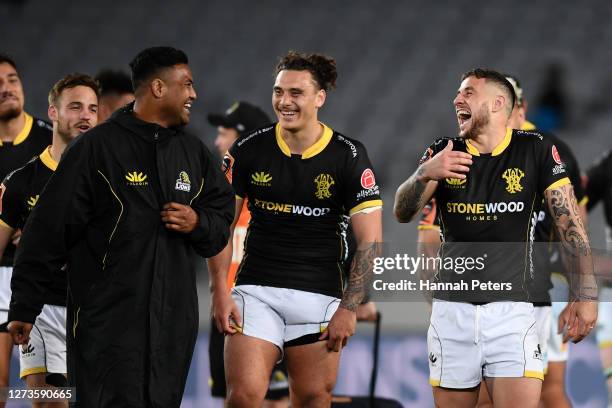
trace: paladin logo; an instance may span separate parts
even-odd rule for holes
[[[536,350],[534,352],[534,359],[542,360],[542,352],[540,344],[538,344]]]
[[[521,179],[525,176],[523,171],[517,168],[512,168],[504,171],[502,177],[507,183],[506,189],[509,193],[514,194],[523,190],[523,188],[520,184]]]
[[[467,182],[467,179],[449,178],[445,178],[446,184],[452,188],[465,188],[464,184]]]
[[[140,172],[132,171],[134,172],[128,172],[126,176],[125,177],[128,182],[127,184],[129,185],[136,186],[144,186],[148,185],[147,176],[147,175]]]
[[[317,190],[315,193],[316,198],[323,199],[330,198],[331,194],[329,190],[331,186],[335,184],[335,183],[331,175],[327,174],[320,174],[313,180],[316,185]]]
[[[35,348],[30,344],[26,344],[28,345],[23,345],[21,348],[21,354],[25,356],[30,354],[34,352]]]
[[[175,189],[180,191],[189,192],[190,192],[191,188],[191,183],[188,175],[185,171],[181,171],[179,174],[179,178],[176,180]]]
[[[257,186],[268,187],[270,187],[272,178],[269,173],[263,172],[264,171],[260,172],[255,172],[255,173],[251,175],[252,181],[251,179],[251,183]]]
[[[437,358],[434,353],[430,353],[429,356],[429,360],[433,366],[434,365],[435,365],[437,361]]]
[[[28,210],[32,210],[35,205],[36,205],[39,198],[39,194],[35,196],[29,197],[27,201],[28,209]]]

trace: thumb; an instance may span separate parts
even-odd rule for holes
[[[453,144],[452,140],[449,140],[446,146],[443,150],[446,151],[452,151],[453,149]]]
[[[232,307],[231,314],[232,317],[235,323],[240,327],[242,327],[242,321],[240,313],[236,304],[234,303]]]
[[[324,340],[329,337],[329,332],[326,328],[325,330],[319,338],[319,342],[321,340]]]

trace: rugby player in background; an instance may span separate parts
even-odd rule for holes
[[[129,75],[123,71],[106,69],[99,72],[95,78],[100,85],[99,109],[98,113],[99,123],[104,122],[113,112],[126,105],[134,100],[134,94],[131,79]]]
[[[508,243],[526,242],[526,232],[531,228],[533,205],[545,198],[564,246],[574,257],[581,279],[574,292],[572,305],[565,309],[563,319],[567,328],[566,337],[578,342],[589,333],[596,320],[596,290],[588,241],[569,179],[554,144],[537,133],[520,136],[507,126],[516,98],[513,87],[504,76],[494,71],[478,69],[465,74],[454,102],[459,124],[459,138],[438,140],[426,152],[416,173],[398,188],[395,201],[394,212],[399,222],[409,222],[435,193],[444,245],[444,256],[451,258],[475,256],[485,248],[489,250],[485,268],[479,272],[479,280],[505,285],[507,290],[435,291],[429,336],[430,378],[437,406],[474,406],[477,402],[479,385],[483,377],[496,407],[524,406],[533,408],[538,405],[543,374],[541,350],[534,328],[535,316],[526,287],[528,244],[513,245]],[[462,275],[448,269],[438,271],[437,280],[445,284],[456,284],[462,282]],[[481,202],[498,204],[514,211],[488,210],[484,215],[485,204],[473,204]],[[517,265],[511,261],[516,258],[516,249],[525,251],[525,261]],[[462,205],[475,213],[461,211]],[[499,242],[492,246],[486,246],[486,242]]]
[[[323,107],[328,91],[334,88],[337,76],[335,60],[321,55],[290,52],[277,65],[271,101],[279,123],[253,133],[234,144],[224,160],[237,196],[237,215],[247,198],[252,217],[245,246],[245,255],[239,269],[232,297],[228,296],[225,273],[212,274],[213,312],[218,328],[232,335],[226,336],[225,362],[229,407],[258,407],[266,394],[269,375],[276,361],[286,357],[289,376],[291,407],[329,406],[337,373],[340,351],[355,330],[357,308],[370,281],[373,258],[377,255],[382,236],[380,195],[370,161],[362,144],[344,136],[318,121],[318,110]],[[347,257],[346,228],[351,222],[357,245],[347,284],[343,281],[343,263]],[[226,266],[210,270],[226,271],[231,259],[232,245],[231,240],[228,247],[212,261]]]
[[[234,103],[224,114],[208,114],[208,122],[217,128],[217,135],[214,144],[221,157],[225,155],[234,142],[241,136],[272,123],[266,113],[258,107],[246,102],[242,101]],[[211,393],[214,397],[226,398],[226,385],[224,367],[224,333],[218,330],[214,321],[211,316],[209,344],[210,381]],[[227,287],[230,292],[233,287],[238,267],[243,257],[244,250],[243,246],[249,222],[251,217],[248,208],[244,205],[233,232],[233,249],[231,262],[227,276]],[[287,407],[289,393],[286,366],[282,361],[273,370],[263,406],[263,408],[277,408]],[[211,271],[211,275],[221,273],[223,271]],[[211,262],[210,267],[221,266]]]
[[[0,54],[0,180],[4,179],[10,172],[24,165],[31,159],[41,153],[52,142],[52,128],[47,122],[34,118],[24,111],[24,89],[15,63],[8,55]],[[8,386],[11,353],[13,345],[11,337],[7,332],[6,327],[10,297],[10,284],[15,246],[21,232],[17,229],[6,246],[3,256],[0,256],[0,388]],[[4,189],[0,184],[0,199]],[[4,402],[0,402],[0,407],[4,406]],[[3,212],[0,206],[0,214]]]
[[[612,280],[612,263],[609,256],[612,251],[612,184],[610,180],[612,173],[612,151],[608,151],[595,163],[588,169],[586,179],[586,192],[588,199],[588,210],[592,210],[598,203],[602,201],[606,224],[606,257],[596,258],[596,265],[599,273],[603,276],[603,280],[600,295],[599,311],[600,315],[596,335],[600,350],[601,359],[606,380],[608,396],[608,407],[612,407]]]
[[[56,82],[49,94],[48,116],[53,123],[53,140],[52,144],[21,168],[10,173],[3,183],[5,189],[2,198],[2,212],[0,216],[0,256],[6,247],[12,234],[16,229],[23,228],[30,212],[36,204],[41,191],[55,170],[62,154],[69,142],[97,124],[98,94],[99,90],[97,82],[92,78],[83,74],[70,74]],[[20,346],[20,377],[25,379],[28,388],[38,388],[48,386],[65,387],[67,370],[66,363],[66,312],[67,280],[64,270],[56,270],[52,286],[48,288],[44,308],[37,318],[28,343]],[[67,406],[66,402],[58,403],[33,402],[33,407],[52,407]]]

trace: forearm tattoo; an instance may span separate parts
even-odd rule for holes
[[[562,255],[566,258],[572,291],[575,297],[584,300],[595,300],[597,296],[597,286],[593,271],[593,260],[587,232],[580,214],[579,208],[571,185],[566,185],[555,189],[547,190],[546,195],[550,213],[555,224],[561,245]]]
[[[372,279],[372,271],[374,258],[380,254],[381,246],[380,242],[374,242],[365,248],[357,250],[353,258],[351,265],[348,285],[343,294],[340,306],[351,311],[355,311],[364,298],[367,292]]]
[[[409,178],[405,185],[401,187],[397,194],[397,198],[396,213],[402,220],[406,221],[410,220],[423,205],[422,200],[426,185],[417,179],[423,174],[423,170],[420,166],[415,173]]]

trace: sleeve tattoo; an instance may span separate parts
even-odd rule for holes
[[[365,297],[372,280],[372,270],[375,257],[379,256],[381,249],[381,244],[377,241],[364,248],[357,250],[353,258],[351,265],[348,285],[344,292],[339,306],[352,311],[356,311],[358,306]]]

